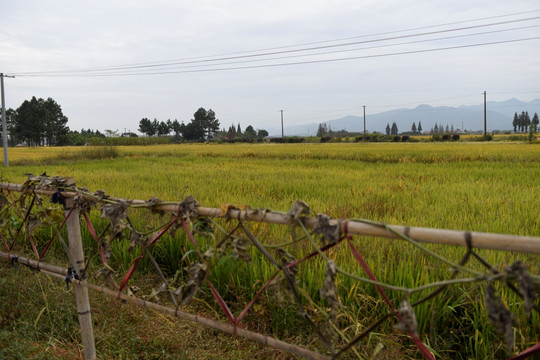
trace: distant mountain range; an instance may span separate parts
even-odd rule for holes
[[[377,131],[384,134],[386,125],[395,122],[400,132],[410,131],[413,123],[417,126],[421,121],[423,131],[428,131],[437,124],[452,126],[457,130],[463,128],[468,131],[483,130],[484,124],[484,103],[478,105],[451,107],[446,106],[434,107],[427,105],[420,105],[413,109],[404,108],[375,114],[366,113],[366,127],[369,132]],[[540,113],[540,99],[525,102],[514,98],[501,102],[487,101],[487,131],[500,130],[511,130],[513,118],[515,113],[519,114],[523,111],[527,111],[532,119],[534,113]],[[333,131],[346,130],[352,132],[363,132],[363,116],[349,115],[338,119],[324,121]],[[303,125],[291,126],[285,126],[284,131],[286,136],[314,136],[320,123],[312,123]],[[281,128],[272,128],[268,130],[271,136],[281,136]]]

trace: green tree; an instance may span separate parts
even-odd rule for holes
[[[268,131],[267,131],[263,129],[258,129],[257,134],[257,138],[260,142],[262,140],[269,135]]]
[[[119,136],[118,131],[119,130],[105,129],[104,132],[106,137],[117,137]]]
[[[422,126],[420,120],[417,128],[418,133],[422,133]]]
[[[203,130],[203,135],[198,140],[210,139],[213,138],[216,132],[219,131],[219,126],[220,124],[218,119],[216,119],[216,114],[211,108],[207,111],[201,107],[194,113],[194,117],[191,122],[196,124],[195,128]]]
[[[233,138],[236,138],[237,132],[236,133],[236,128],[233,123],[229,128],[228,131],[228,135]]]
[[[516,111],[513,119],[512,125],[514,129],[514,132],[518,132],[517,131],[519,124],[519,118],[517,113]]]
[[[80,132],[75,130],[76,131],[70,131],[68,135],[68,145],[72,145],[77,146],[85,145],[89,139],[96,138],[101,138],[106,136],[98,131],[99,130],[94,131],[90,129],[86,130],[83,128]]]
[[[528,112],[522,111],[518,118],[518,125],[521,132],[527,132],[530,124],[531,124],[531,121]]]
[[[411,130],[413,134],[416,134],[417,130],[415,122],[413,122]]]
[[[328,134],[328,128],[326,123],[319,123],[319,124],[316,136],[318,137],[322,137]]]
[[[177,119],[175,119],[171,124],[171,128],[175,135],[178,136],[181,134],[182,130],[181,126]]]
[[[388,122],[385,130],[387,135],[390,135],[391,131],[391,129],[389,124]]]
[[[257,137],[257,133],[251,125],[247,126],[244,132],[244,137],[245,135],[246,140],[253,140]]]
[[[204,140],[205,134],[205,129],[203,128],[201,123],[196,121],[193,121],[183,127],[183,130],[182,135],[185,140],[193,141],[197,141]]]
[[[391,134],[394,135],[398,135],[398,128],[396,123],[394,121],[391,128]]]
[[[529,127],[531,124],[531,120],[529,115],[527,111],[526,110],[524,118],[525,126],[525,131],[528,131]]]
[[[8,140],[8,144],[13,147],[17,144],[17,141],[15,133],[15,126],[16,112],[13,108],[8,108],[6,111],[6,124]]]
[[[63,115],[60,105],[50,97],[46,100],[40,98],[32,97],[31,101],[25,100],[17,110],[12,114],[13,128],[16,137],[30,146],[49,145],[51,146],[67,144],[68,140],[69,127],[67,126],[68,118]]]
[[[44,111],[45,115],[43,120],[44,122],[44,137],[47,144],[53,146],[62,145],[66,145],[68,140],[67,135],[69,132],[69,127],[67,127],[68,118],[63,113],[60,105],[56,101],[51,98],[49,98],[43,102]]]
[[[152,129],[152,134],[151,136],[158,134],[159,128],[159,122],[155,117],[154,119],[151,123]]]
[[[168,123],[163,121],[160,121],[157,127],[157,135],[161,137],[162,136],[167,135],[170,133],[171,129]],[[170,124],[170,119],[169,122]]]
[[[540,120],[539,122],[539,117],[537,113],[535,113],[533,117],[532,121],[531,123],[533,127],[534,125],[534,130],[535,132],[538,131],[538,127]]]
[[[152,136],[155,134],[154,129],[152,125],[152,121],[147,118],[142,118],[139,123],[139,127],[138,131],[148,136]]]

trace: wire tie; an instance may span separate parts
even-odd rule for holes
[[[71,268],[70,266],[67,271],[67,272],[66,276],[64,280],[66,283],[66,289],[69,290],[69,285],[72,280],[76,274],[75,275]]]
[[[411,237],[409,236],[410,232],[410,227],[408,226],[406,226],[404,230],[404,235],[407,237]]]
[[[66,208],[65,200],[61,193],[61,189],[59,187],[56,192],[52,194],[50,202],[63,205],[65,211],[66,210],[71,210],[71,208],[69,209]]]
[[[470,231],[466,231],[468,232],[465,232],[465,240],[467,247],[469,251],[472,251],[473,247],[472,246],[472,235]]]
[[[345,237],[349,238],[349,233],[348,228],[349,222],[348,220],[344,220],[343,225],[343,229]]]
[[[18,261],[18,256],[14,254],[15,255],[11,255],[11,264],[13,268],[16,268],[16,264]]]

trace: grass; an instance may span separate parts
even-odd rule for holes
[[[393,224],[539,236],[540,232],[539,168],[540,146],[514,143],[457,143],[318,144],[178,145],[114,148],[114,156],[102,156],[106,151],[97,150],[98,156],[92,157],[79,148],[13,149],[10,153],[12,167],[2,170],[1,178],[21,183],[26,173],[74,176],[79,185],[93,190],[102,189],[115,196],[148,199],[153,196],[166,200],[181,200],[191,193],[203,206],[218,207],[226,202],[287,212],[295,200],[302,199],[310,204],[312,211],[345,218],[365,218]],[[434,301],[416,308],[422,339],[431,346],[440,358],[490,358],[504,356],[503,341],[487,321],[480,285],[451,286]],[[122,317],[110,301],[91,299],[92,306],[105,316],[96,315],[97,332],[104,340],[97,343],[101,358],[161,358],[172,351],[179,359],[191,341],[176,337],[167,320],[154,314]],[[379,279],[384,282],[400,286],[412,287],[449,278],[449,271],[440,262],[401,242],[360,237],[355,242]],[[234,261],[232,255],[223,256],[215,265],[211,280],[237,313],[273,273],[273,267],[252,249],[253,264]],[[374,289],[341,275],[337,280],[340,299],[347,308],[339,321],[349,338],[388,310]],[[246,319],[247,327],[309,345],[314,340],[304,322],[299,320],[294,309],[282,308],[268,292]],[[393,329],[391,321],[370,337],[358,351],[366,359],[380,341],[395,358],[417,358],[418,354],[408,340]],[[324,303],[319,301],[319,290],[324,279],[325,262],[314,260],[300,267],[298,287],[323,307],[318,309],[303,296],[304,303],[316,320],[324,318]],[[153,253],[169,277],[185,265],[178,262],[192,247],[179,233],[174,240],[167,237],[157,243]],[[24,344],[52,344],[77,357],[77,336],[68,337],[41,326],[49,311],[42,311],[38,325],[42,334]],[[499,269],[519,258],[531,266],[531,272],[539,274],[538,256],[486,251],[481,253]],[[223,340],[218,353],[226,359],[240,351],[247,357],[270,358],[277,354],[243,341],[238,348],[226,346],[232,339]],[[540,320],[537,313],[530,318],[518,315],[522,326],[518,333],[518,350],[540,337]],[[256,224],[251,230],[267,244],[288,241],[287,228]],[[22,336],[46,305],[38,302],[29,312],[30,321],[0,327],[6,339]],[[127,251],[127,241],[113,242],[112,266],[125,271],[138,252]],[[150,231],[167,221],[159,216],[148,217],[144,211],[134,211],[131,218],[142,232]],[[344,245],[330,254],[344,270],[364,276]],[[456,263],[464,253],[463,249],[441,246],[429,247]],[[126,332],[133,341],[122,342],[101,333],[116,315],[115,334]],[[203,288],[196,303],[196,310],[213,314],[209,307],[213,302],[207,288]],[[164,325],[158,329],[176,340],[144,335],[148,323]],[[136,282],[149,290],[160,282],[141,271]],[[305,240],[293,252],[298,259],[313,250]],[[31,354],[14,344],[0,349],[8,354]],[[47,291],[49,309],[58,308],[66,298],[58,299]],[[217,236],[200,238],[202,248],[213,246],[221,239]],[[521,309],[516,296],[505,293],[505,299],[514,311]],[[87,254],[97,251],[91,238],[83,232]],[[9,289],[16,285],[7,282],[13,275],[6,267],[2,288]],[[27,287],[35,293],[24,293],[27,298],[43,297],[34,284]],[[62,324],[67,316],[59,310],[52,318]],[[389,290],[390,296],[397,305],[403,295]],[[97,230],[103,230],[106,224],[94,214]],[[139,267],[149,273],[152,264],[145,260]],[[73,319],[66,326],[77,329]],[[205,332],[205,342],[211,330],[195,330]],[[482,267],[476,263],[469,266],[478,270]],[[193,254],[187,257],[191,262],[197,257]],[[232,224],[220,223],[229,230]],[[1,291],[4,298],[11,292]],[[145,352],[138,351],[142,343]]]

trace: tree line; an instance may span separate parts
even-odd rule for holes
[[[170,135],[173,131],[175,136],[181,137],[186,140],[210,140],[214,138],[216,133],[219,129],[220,122],[216,117],[215,113],[212,109],[206,110],[201,107],[194,113],[194,117],[188,124],[180,123],[176,119],[173,121],[169,120],[160,122],[155,118],[152,122],[147,118],[141,119],[139,123],[139,131],[148,136],[163,136]]]
[[[539,123],[539,118],[537,113],[534,114],[532,122],[529,115],[527,111],[522,111],[522,113],[518,115],[518,113],[516,112],[513,119],[512,125],[514,129],[514,132],[528,132],[529,130],[533,131],[537,131]]]
[[[98,130],[84,129],[80,131],[73,131],[67,126],[68,118],[63,113],[60,105],[52,98],[43,99],[34,97],[29,100],[25,100],[17,109],[10,108],[6,110],[6,120],[8,144],[12,147],[20,144],[28,146],[54,146],[77,145],[84,145],[91,138],[97,138],[106,136]]]
[[[33,96],[30,100],[26,100],[16,109],[10,108],[6,110],[6,118],[8,145],[45,146],[84,145],[91,139],[120,136],[125,137],[138,137],[137,133],[125,132],[119,136],[118,131],[106,130],[102,134],[99,130],[85,129],[72,131],[67,125],[69,119],[63,114],[61,106],[51,98],[44,99]],[[256,130],[250,125],[242,132],[240,124],[231,126],[228,130],[224,128],[220,130],[220,123],[212,109],[207,110],[201,107],[194,113],[193,118],[189,123],[168,120],[166,121],[151,120],[144,118],[139,121],[139,131],[149,137],[161,137],[174,135],[173,142],[188,141],[207,141],[218,140],[230,142],[237,141],[260,141],[268,136],[268,131],[261,129]]]
[[[158,121],[157,119],[151,120],[147,118],[142,118],[139,122],[139,131],[149,137],[156,136],[168,136],[172,133],[177,140],[196,141],[206,141],[217,140],[229,142],[238,141],[252,141],[256,140],[260,141],[268,136],[268,131],[261,129],[255,130],[250,124],[243,133],[239,123],[236,127],[233,123],[228,130],[223,129],[219,129],[220,123],[212,109],[207,110],[201,107],[194,114],[190,122],[186,124],[177,120]]]

